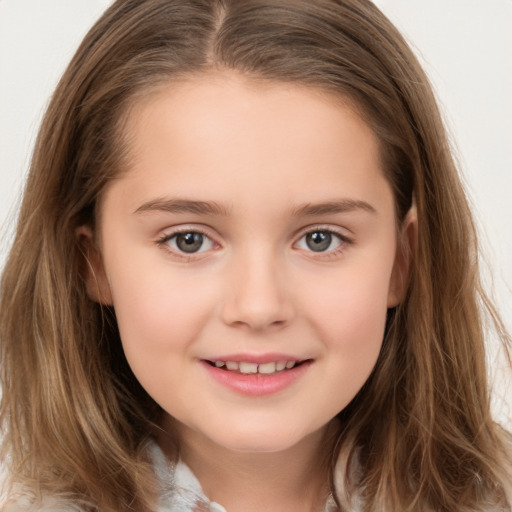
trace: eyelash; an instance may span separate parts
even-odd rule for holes
[[[328,234],[335,237],[339,240],[339,244],[336,248],[326,251],[315,251],[311,249],[302,249],[305,251],[316,257],[323,258],[325,259],[338,256],[347,249],[347,247],[353,244],[354,240],[339,230],[335,229],[331,226],[319,225],[309,226],[301,231],[300,235],[294,245],[296,245],[304,239],[307,235],[311,235],[315,233],[321,233]]]
[[[349,237],[339,231],[327,226],[311,226],[303,230],[294,245],[295,246],[307,236],[316,233],[324,233],[335,237],[340,240],[337,248],[325,251],[315,251],[311,249],[301,249],[314,255],[325,258],[334,257],[338,255],[345,250],[347,246],[351,245],[355,242]],[[219,246],[207,231],[196,227],[186,228],[178,229],[170,233],[165,234],[157,240],[157,244],[174,255],[188,261],[198,258],[198,254],[205,252],[209,250],[188,253],[169,247],[169,242],[173,239],[181,234],[197,234],[209,240],[215,246]]]

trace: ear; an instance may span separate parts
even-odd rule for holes
[[[401,303],[404,299],[406,294],[409,281],[411,264],[417,238],[417,212],[415,204],[413,204],[404,219],[401,225],[398,236],[397,245],[397,249],[389,286],[387,307],[392,308]]]
[[[113,305],[111,290],[105,271],[101,252],[98,247],[92,229],[88,226],[80,226],[76,231],[76,236],[82,249],[84,259],[82,269],[82,276],[85,282],[87,293],[90,299],[102,305]]]

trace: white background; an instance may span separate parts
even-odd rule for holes
[[[375,0],[405,35],[417,53],[434,83],[457,154],[479,226],[484,259],[490,271],[486,272],[488,284],[510,331],[512,323],[512,92],[512,0]],[[110,2],[106,0],[0,0],[0,269],[4,262],[35,135],[46,103],[60,75],[86,31]],[[496,411],[500,420],[511,425],[512,390],[503,373],[497,372]],[[491,342],[492,367],[498,370],[505,365],[503,357],[497,358]]]

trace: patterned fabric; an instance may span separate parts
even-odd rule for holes
[[[162,484],[163,490],[159,505],[158,512],[226,512],[225,508],[215,502],[211,502],[206,498],[198,481],[186,464],[181,461],[174,467],[168,462],[163,453],[157,445],[153,443],[149,448],[157,476]]]

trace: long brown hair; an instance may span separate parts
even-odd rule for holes
[[[219,69],[234,70],[254,79],[298,83],[349,98],[378,136],[386,175],[394,191],[399,221],[415,203],[418,228],[407,298],[390,312],[382,350],[372,376],[347,408],[340,413],[341,426],[331,458],[332,487],[341,510],[349,510],[351,496],[356,495],[364,511],[433,510],[437,511],[504,510],[511,505],[505,493],[511,476],[510,437],[492,420],[486,371],[482,314],[490,313],[506,345],[508,339],[478,280],[476,234],[433,93],[424,72],[398,31],[369,0],[118,0],[109,8],[85,38],[56,89],[37,139],[14,242],[1,282],[0,329],[2,463],[8,470],[11,483],[33,490],[34,495],[65,495],[88,511],[153,510],[157,489],[145,447],[160,420],[161,410],[139,385],[125,361],[113,312],[89,300],[83,278],[85,259],[75,233],[78,226],[95,224],[96,205],[107,183],[123,171],[123,122],[137,99],[162,83]],[[346,470],[341,480],[334,473],[335,463]]]

